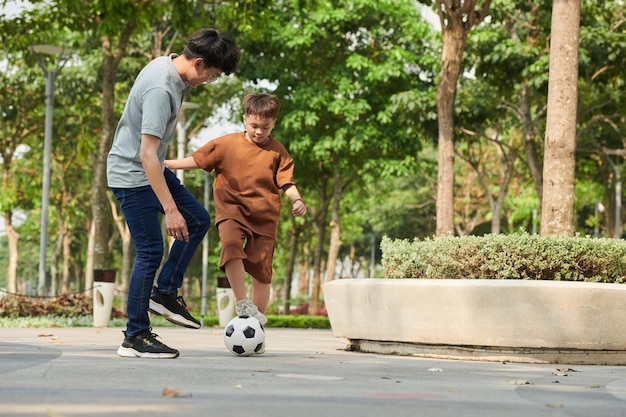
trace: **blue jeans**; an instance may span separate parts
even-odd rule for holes
[[[129,228],[136,252],[136,257],[129,284],[127,308],[128,321],[125,336],[134,336],[151,327],[148,313],[150,296],[156,273],[162,262],[164,251],[164,245],[160,219],[163,209],[150,185],[136,188],[116,188],[112,190],[119,203]],[[169,254],[157,279],[157,285],[161,293],[176,295],[182,284],[184,274],[196,249],[202,241],[210,225],[210,215],[202,205],[181,183],[171,170],[165,169],[164,174],[167,185],[179,210],[186,221],[189,233],[189,242],[176,240],[172,245]]]

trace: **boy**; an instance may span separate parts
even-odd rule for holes
[[[129,228],[136,251],[136,258],[130,279],[127,308],[128,319],[124,340],[117,353],[124,357],[161,358],[177,358],[180,352],[161,343],[151,331],[148,310],[162,315],[176,324],[190,328],[200,328],[200,323],[187,310],[182,296],[177,296],[185,272],[194,252],[209,228],[210,217],[207,211],[190,192],[185,189],[172,171],[165,169],[163,163],[170,143],[175,136],[178,115],[186,89],[213,81],[223,74],[233,73],[241,55],[234,42],[215,29],[202,29],[190,36],[182,55],[174,54],[153,59],[139,74],[133,85],[117,128],[107,162],[108,183],[119,203]],[[161,233],[160,214],[164,214],[167,233],[175,239],[157,280],[157,287],[153,288],[155,276],[163,257],[163,237]]]
[[[220,267],[226,274],[236,299],[236,311],[238,315],[254,316],[264,325],[267,321],[265,314],[269,302],[273,255],[280,209],[280,190],[284,192],[293,204],[292,215],[301,216],[306,215],[306,206],[300,195],[293,178],[294,162],[284,146],[269,135],[275,125],[281,102],[273,95],[256,93],[247,95],[243,98],[245,131],[224,136],[208,142],[189,157],[178,160],[165,160],[166,166],[171,169],[188,169],[201,168],[208,172],[215,170],[214,186],[215,220],[222,245]],[[251,297],[247,299],[245,287],[245,271],[251,275]]]

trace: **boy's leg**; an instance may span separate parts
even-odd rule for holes
[[[242,259],[232,259],[224,264],[224,269],[228,279],[230,286],[233,291],[236,301],[247,299],[246,293],[245,282],[245,272]]]
[[[244,262],[245,270],[251,275],[251,292],[250,297],[252,302],[256,305],[260,312],[266,313],[269,302],[271,290],[271,283],[273,270],[272,266],[274,250],[275,239],[254,234],[246,243],[245,252],[247,256]]]
[[[267,308],[269,301],[271,289],[271,284],[267,283],[261,282],[254,277],[251,277],[251,300],[257,307],[261,313],[266,314]]]
[[[245,284],[245,273],[242,259],[232,259],[225,264],[224,268],[236,300],[236,311],[237,315],[245,315],[257,318],[262,325],[267,324],[267,319],[264,313],[267,307],[267,301],[269,298],[270,285],[266,284],[263,288],[256,286],[257,280],[253,278],[252,291],[252,301],[247,298]],[[254,301],[257,295],[262,303],[262,310]]]
[[[252,236],[251,232],[245,227],[239,223],[233,220],[225,220],[218,225],[218,229],[222,246],[220,265],[226,273],[228,279],[236,299],[236,309],[237,315],[245,315],[255,317],[263,324],[267,323],[267,318],[259,310],[246,296],[244,259],[248,256],[243,248],[245,242],[250,240]]]

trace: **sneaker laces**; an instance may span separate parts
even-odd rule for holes
[[[147,335],[144,339],[146,339],[151,343],[158,346],[159,345],[163,345],[163,344],[159,339],[161,338],[156,333],[152,332],[152,328],[150,327],[144,332],[148,334]]]
[[[245,300],[240,303],[239,308],[240,306],[240,314],[242,315],[246,315],[253,316],[259,312],[258,308],[250,301],[249,300]]]

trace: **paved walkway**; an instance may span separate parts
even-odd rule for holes
[[[626,416],[626,367],[547,365],[492,362],[452,361],[348,352],[342,343],[327,330],[267,329],[267,350],[265,354],[242,358],[231,355],[222,344],[222,329],[205,328],[198,330],[168,327],[155,329],[165,343],[180,350],[182,356],[177,359],[132,359],[118,357],[115,352],[122,339],[121,329],[71,328],[0,329],[0,416],[122,416],[140,413],[148,416],[291,417],[468,416],[493,417],[534,416],[556,416],[605,417]]]

